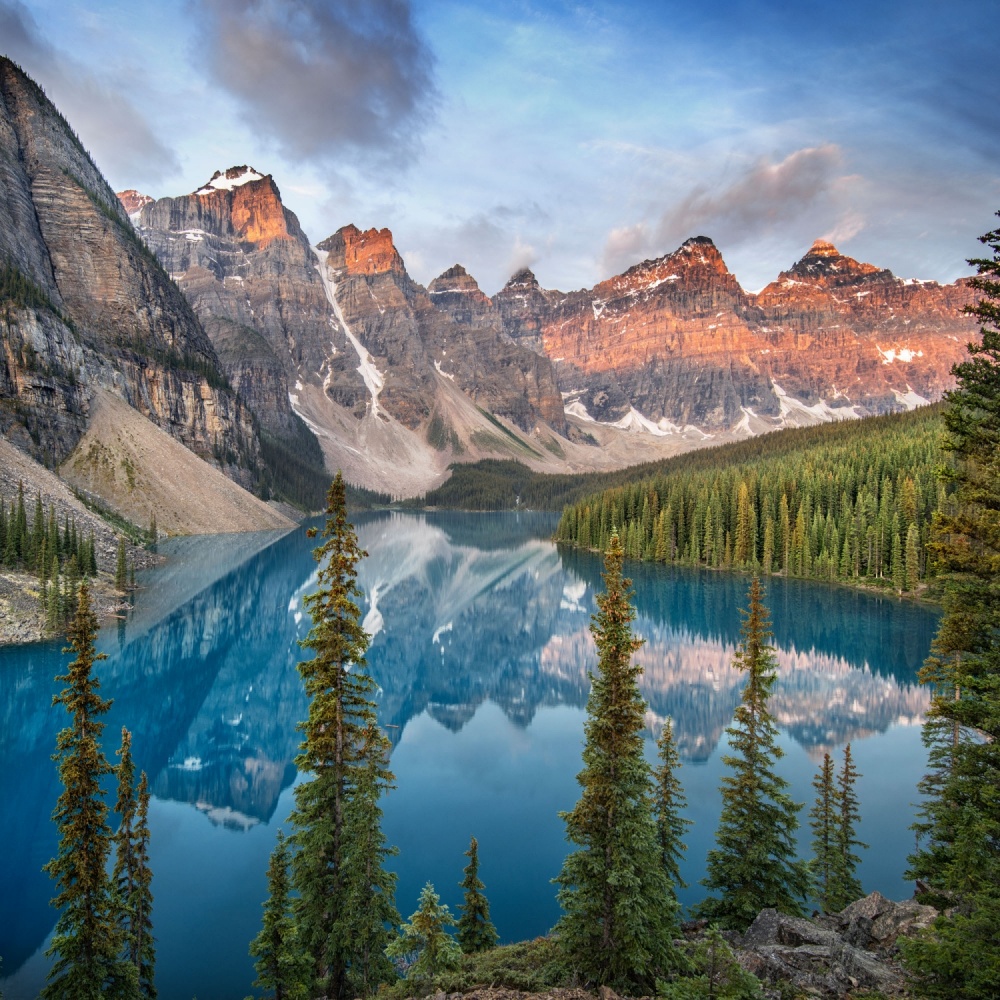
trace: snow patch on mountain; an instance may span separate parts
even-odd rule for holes
[[[251,167],[243,166],[224,171],[216,171],[208,182],[194,192],[195,195],[204,196],[220,190],[231,190],[249,182],[266,179],[259,173]]]
[[[930,401],[916,393],[907,383],[907,391],[904,393],[894,389],[892,391],[898,402],[904,406],[907,410],[912,410],[919,406],[927,405]]]
[[[788,426],[799,426],[817,423],[859,418],[863,415],[856,406],[831,407],[826,401],[821,399],[815,404],[809,405],[787,394],[776,382],[772,381],[772,388],[779,401],[781,424]]]
[[[882,364],[889,364],[896,360],[908,363],[913,361],[914,359],[923,357],[923,350],[914,351],[908,347],[899,349],[893,348],[883,350],[876,345],[876,349],[883,360]]]
[[[371,414],[376,417],[379,413],[378,397],[384,385],[384,373],[379,371],[371,356],[348,326],[338,301],[336,293],[336,281],[330,274],[327,264],[328,252],[314,247],[313,252],[318,259],[317,270],[321,278],[326,295],[332,310],[331,325],[340,327],[357,352],[360,362],[357,370],[360,374],[371,396]]]

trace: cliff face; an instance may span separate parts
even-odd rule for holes
[[[90,401],[97,387],[109,389],[197,453],[210,459],[221,449],[232,457],[227,473],[249,485],[259,452],[251,417],[222,380],[215,350],[182,294],[135,235],[125,211],[73,133],[39,88],[9,60],[0,58],[0,262],[8,278],[0,316],[0,429],[37,457],[58,462],[72,450],[87,424]]]
[[[292,434],[294,418],[289,402],[289,386],[301,369],[318,373],[329,352],[331,333],[329,307],[308,241],[293,213],[285,209],[273,179],[243,165],[219,173],[193,194],[151,201],[140,207],[137,217],[137,230],[180,287],[207,330],[233,384],[266,428],[278,434]]]
[[[974,301],[975,293],[964,279],[944,287],[935,282],[903,281],[888,271],[844,257],[829,243],[818,240],[803,258],[755,296],[756,318],[772,355],[770,362],[772,377],[788,393],[810,401],[819,398],[858,405],[862,412],[880,412],[922,400],[936,400],[953,384],[950,368],[966,356],[965,346],[975,330],[975,323],[963,314],[964,307]]]
[[[410,279],[386,229],[363,232],[352,225],[342,228],[318,246],[327,255],[325,263],[344,320],[369,356],[382,381],[377,396],[378,404],[412,430],[432,420],[441,379],[447,379],[483,410],[507,418],[524,431],[530,431],[542,420],[559,432],[566,431],[561,401],[549,361],[502,335],[498,311],[462,267],[455,265],[425,289]],[[329,394],[359,415],[368,404],[369,393],[358,393],[356,382],[344,378],[354,367],[353,358],[334,358]]]
[[[531,272],[520,271],[495,298],[507,335],[553,359],[569,414],[667,436],[691,431],[753,433],[785,425],[885,412],[936,399],[951,385],[950,368],[961,358],[974,326],[961,310],[973,299],[967,283],[906,282],[881,269],[842,256],[831,244],[818,241],[803,259],[757,295],[744,292],[709,238],[695,237],[667,256],[642,263],[592,289],[566,294],[542,291]]]

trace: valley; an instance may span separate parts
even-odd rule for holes
[[[488,460],[516,460],[537,473],[574,474],[615,470],[781,429],[905,410],[940,398],[974,328],[963,310],[974,298],[965,279],[949,285],[900,279],[885,269],[852,260],[823,239],[758,293],[744,291],[709,238],[693,236],[670,254],[643,261],[589,289],[566,292],[542,288],[530,270],[520,269],[491,297],[459,262],[424,287],[410,277],[390,230],[344,225],[322,240],[305,234],[270,175],[246,164],[221,170],[190,194],[160,198],[131,188],[115,195],[55,107],[24,73],[7,59],[0,64],[0,127],[5,147],[20,151],[0,164],[0,255],[7,274],[0,325],[0,433],[27,455],[93,493],[115,513],[143,524],[153,511],[169,533],[270,527],[293,509],[317,510],[331,474],[341,468],[350,483],[396,499],[419,497],[443,485],[452,466]],[[130,418],[98,419],[119,403],[249,493],[280,506],[275,516],[244,498],[239,516],[216,503],[212,475],[187,475],[181,452],[137,448],[125,455],[111,425]],[[161,492],[170,481],[184,482],[183,496]]]

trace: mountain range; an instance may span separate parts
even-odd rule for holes
[[[423,287],[409,276],[389,230],[345,225],[315,244],[302,230],[271,176],[246,165],[226,168],[190,194],[156,199],[134,190],[113,193],[72,130],[37,86],[14,63],[0,58],[0,347],[0,432],[41,462],[75,476],[119,509],[126,484],[94,470],[101,461],[116,468],[116,450],[88,435],[101,400],[114,396],[147,419],[151,433],[165,433],[257,495],[304,501],[289,484],[324,479],[338,467],[352,483],[400,496],[419,494],[446,479],[449,464],[487,457],[516,458],[541,471],[570,472],[619,467],[770,430],[909,408],[941,397],[975,327],[962,310],[975,299],[967,279],[950,284],[899,279],[887,270],[853,260],[822,239],[757,294],[743,290],[710,239],[697,235],[666,256],[644,261],[588,290],[544,290],[530,270],[520,270],[491,298],[459,263]]]

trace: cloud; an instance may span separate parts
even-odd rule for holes
[[[144,180],[157,181],[178,171],[176,155],[161,142],[137,107],[124,95],[141,88],[141,81],[134,79],[107,78],[96,75],[67,53],[56,49],[41,36],[39,27],[28,9],[18,0],[0,0],[0,33],[5,53],[38,82],[93,155],[98,167],[118,184],[140,175]]]
[[[507,260],[507,269],[511,275],[525,268],[531,268],[535,266],[539,258],[539,254],[534,246],[523,241],[520,235],[516,235],[514,245]]]
[[[715,189],[701,183],[651,222],[645,221],[611,230],[606,240],[602,260],[604,268],[613,274],[634,263],[643,256],[654,256],[672,249],[691,236],[706,235],[729,245],[765,239],[795,222],[837,189],[842,158],[839,146],[826,144],[797,150],[777,163],[759,160],[726,186]],[[854,233],[862,226],[856,219]]]
[[[423,227],[403,239],[414,244],[404,255],[409,272],[416,280],[426,283],[456,262],[462,264],[477,281],[484,292],[491,294],[503,286],[513,273],[525,267],[533,268],[542,255],[539,246],[544,247],[543,228],[548,219],[546,212],[535,202],[530,200],[520,204],[496,204],[487,211]]]
[[[216,85],[233,97],[247,125],[273,141],[286,156],[326,162],[363,153],[400,160],[411,154],[436,100],[431,52],[414,25],[409,0],[205,0],[192,0],[191,6],[202,27],[199,45],[201,62]]]
[[[713,192],[703,186],[696,188],[662,218],[657,234],[663,241],[680,241],[705,229],[724,229],[729,239],[734,241],[761,236],[778,225],[793,219],[831,188],[841,161],[840,149],[834,145],[827,145],[797,150],[777,164],[760,161],[728,187],[718,192]]]

